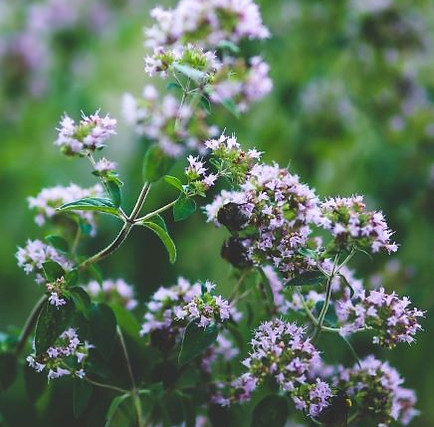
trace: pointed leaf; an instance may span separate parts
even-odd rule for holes
[[[32,402],[36,402],[41,396],[44,392],[46,388],[48,383],[46,375],[37,372],[32,368],[26,364],[24,367],[24,377],[25,387],[27,395]]]
[[[195,201],[192,199],[187,197],[182,193],[177,200],[173,207],[173,216],[175,221],[180,221],[185,219],[192,215],[196,210],[197,206]]]
[[[92,385],[82,380],[78,379],[74,379],[73,388],[73,414],[75,418],[79,418],[86,410],[88,407],[92,397],[93,389]]]
[[[237,118],[241,117],[240,116],[240,114],[238,108],[233,100],[229,98],[222,101],[222,105],[232,114]]]
[[[233,53],[239,53],[240,50],[238,46],[232,42],[227,40],[222,40],[218,43],[217,48],[224,50],[224,49],[229,50]]]
[[[76,210],[83,211],[94,211],[108,214],[116,216],[119,216],[119,212],[117,206],[109,199],[105,198],[92,197],[84,198],[71,202],[64,204],[57,209],[63,211],[72,211]]]
[[[36,354],[40,354],[44,352],[55,343],[60,334],[70,327],[73,315],[73,304],[69,303],[60,307],[56,307],[52,305],[47,301],[46,301],[39,315],[35,333],[35,344]]]
[[[141,224],[152,230],[160,239],[164,245],[169,255],[169,259],[172,264],[176,261],[177,252],[176,251],[176,247],[173,241],[167,231],[157,223],[149,221],[146,221]]]
[[[100,352],[103,357],[107,359],[110,357],[114,345],[116,334],[116,326],[117,324],[115,315],[109,306],[100,302],[99,304],[93,304],[90,313],[90,318],[92,342]]]
[[[52,261],[47,261],[42,264],[45,276],[48,281],[52,282],[62,277],[65,277],[65,272],[63,268],[59,263]]]
[[[174,62],[173,64],[173,68],[174,68],[182,74],[186,76],[197,83],[201,83],[204,79],[206,75],[203,71],[198,70],[188,65],[185,65]]]
[[[106,422],[105,427],[109,427],[111,426],[111,422],[113,418],[118,410],[120,405],[127,399],[130,397],[130,394],[123,394],[125,395],[118,396],[113,399],[106,415]]]
[[[121,194],[121,189],[119,183],[115,180],[110,179],[106,181],[107,187],[108,193],[109,191],[110,198],[116,208],[118,208],[121,204],[122,197]]]
[[[216,341],[218,334],[218,329],[216,325],[212,324],[205,328],[199,326],[192,320],[187,326],[185,330],[179,355],[178,362],[180,365],[184,365],[188,363],[204,352],[209,347]]]
[[[15,380],[17,371],[17,361],[16,356],[12,353],[0,353],[0,392],[4,391],[12,385]]]
[[[288,415],[288,405],[287,401],[284,397],[276,395],[269,395],[262,399],[255,407],[252,416],[251,427],[282,427],[285,425]]]
[[[346,277],[343,274],[339,273],[338,274],[339,278],[340,278],[345,286],[349,288],[350,292],[350,298],[354,298],[353,297],[355,293],[354,289],[348,281]]]
[[[325,278],[324,274],[322,272],[318,271],[310,271],[303,273],[296,277],[290,280],[286,283],[286,286],[310,286],[322,284]]]
[[[57,235],[49,235],[44,238],[49,242],[49,244],[58,250],[62,252],[67,253],[69,252],[69,245],[67,241],[62,237]]]
[[[164,181],[165,181],[170,185],[181,191],[183,191],[183,187],[181,181],[176,177],[170,175],[166,175],[163,177]]]
[[[70,296],[77,310],[81,312],[87,318],[89,315],[89,311],[91,304],[91,300],[88,294],[83,288],[79,286],[75,286],[70,289],[69,288]]]
[[[143,178],[145,182],[149,182],[151,183],[159,180],[166,174],[173,164],[174,160],[170,157],[162,150],[160,146],[153,144],[147,151],[144,158],[143,167]]]

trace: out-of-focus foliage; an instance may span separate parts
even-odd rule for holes
[[[434,242],[433,207],[434,203],[434,75],[430,71],[434,63],[433,5],[429,0],[414,2],[379,0],[329,0],[323,1],[263,0],[258,2],[272,37],[261,45],[260,50],[270,64],[274,88],[266,100],[256,105],[239,121],[224,112],[213,118],[230,132],[237,131],[238,138],[265,150],[267,158],[288,164],[323,195],[361,193],[367,196],[370,207],[384,211],[401,247],[394,261],[359,258],[360,268],[364,275],[411,296],[415,304],[430,312],[434,304],[432,287]],[[0,329],[4,330],[11,325],[20,326],[40,292],[16,267],[14,256],[16,245],[37,234],[25,199],[47,185],[68,184],[71,176],[83,176],[80,164],[65,162],[51,145],[55,137],[54,127],[63,111],[76,112],[82,108],[89,112],[101,105],[119,119],[122,92],[138,93],[147,79],[143,71],[142,27],[149,24],[148,10],[157,2],[110,0],[49,0],[38,2],[0,0],[0,179],[2,238],[0,249]],[[212,279],[229,294],[225,281],[231,272],[218,253],[225,233],[205,226],[203,216],[198,212],[190,221],[173,227],[178,247],[178,262],[171,268],[156,236],[135,232],[127,245],[102,266],[106,272],[122,272],[126,280],[136,285],[141,304],[158,285],[171,283],[177,275],[198,279]],[[399,348],[388,356],[407,380],[406,385],[417,390],[421,414],[411,425],[426,426],[434,423],[434,409],[430,403],[434,388],[434,365],[431,361],[434,324],[432,316],[428,315],[417,346]],[[24,381],[21,375],[20,380],[7,394],[0,395],[0,425],[25,425],[79,425],[64,422],[71,410],[69,397],[59,385],[38,402],[36,415],[24,393]],[[141,173],[137,156],[143,153],[145,145],[126,128],[110,147],[119,162],[122,174],[139,192]],[[100,247],[112,237],[104,228],[88,253]],[[358,351],[363,355],[366,341],[355,342]],[[169,190],[162,186],[159,198],[169,197]],[[45,13],[42,5],[53,5],[52,15]],[[82,186],[91,186],[91,178],[83,178]],[[128,202],[134,200],[136,194],[124,194]]]

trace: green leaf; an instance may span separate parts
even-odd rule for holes
[[[262,399],[255,407],[253,411],[252,418],[251,427],[282,427],[285,425],[288,415],[288,406],[287,401],[284,397],[276,395],[269,395]]]
[[[183,191],[183,187],[181,181],[176,177],[168,175],[165,175],[163,178],[164,182],[165,181],[170,185],[174,187],[182,192]]]
[[[103,282],[103,276],[101,270],[96,264],[93,264],[89,266],[88,270],[92,277],[101,285]]]
[[[240,116],[240,114],[236,105],[233,99],[229,98],[222,101],[222,105],[233,115],[237,118],[241,117]]]
[[[101,303],[91,305],[90,315],[90,319],[92,342],[100,352],[103,357],[107,359],[110,357],[114,345],[116,334],[116,324],[117,326],[116,318],[111,308],[108,305]]]
[[[158,215],[155,215],[150,219],[147,221],[152,222],[158,225],[166,231],[168,231],[166,223],[164,219],[161,215],[157,214]]]
[[[167,85],[167,89],[169,90],[180,89],[181,91],[183,90],[180,84],[179,84],[175,82],[169,82]]]
[[[15,380],[17,371],[17,361],[16,356],[12,353],[0,353],[0,392],[6,390],[12,385]]]
[[[89,198],[84,198],[71,202],[64,204],[58,208],[58,210],[65,211],[72,211],[76,210],[83,211],[94,211],[108,214],[113,215],[118,217],[119,213],[118,209],[114,203],[109,199],[105,198],[91,197],[87,197]]]
[[[159,180],[166,174],[173,164],[174,160],[170,157],[162,150],[160,146],[153,144],[147,151],[144,157],[143,168],[143,178],[145,182],[149,182],[151,183]]]
[[[62,277],[65,277],[65,272],[63,268],[59,263],[52,261],[47,261],[42,264],[45,276],[48,281],[53,282]]]
[[[75,379],[73,385],[73,414],[75,418],[78,418],[85,412],[89,405],[91,400],[93,391],[93,387],[88,383],[84,381],[79,379]]]
[[[203,95],[200,100],[200,103],[204,109],[207,113],[208,115],[211,114],[212,110],[210,100],[204,95]]]
[[[317,253],[313,250],[306,248],[299,248],[298,251],[299,254],[307,258],[311,258],[316,259],[317,257]]]
[[[204,352],[209,347],[216,341],[218,334],[218,329],[216,325],[212,324],[205,328],[199,326],[192,320],[187,326],[185,330],[179,355],[178,362],[180,365],[184,365],[188,363]]]
[[[70,289],[69,288],[70,296],[77,310],[83,313],[86,318],[89,316],[89,311],[91,304],[91,300],[89,296],[85,290],[81,286],[77,286]]]
[[[128,310],[121,306],[117,305],[113,305],[112,308],[116,316],[117,322],[122,329],[124,331],[134,339],[139,338],[140,325],[135,316]]]
[[[226,40],[222,40],[218,43],[217,48],[220,49],[225,50],[225,49],[230,51],[233,53],[239,53],[240,51],[239,47],[237,45],[230,41]]]
[[[310,271],[303,273],[296,277],[290,280],[285,284],[288,286],[309,286],[322,284],[325,278],[324,274],[322,272],[318,271]]]
[[[125,395],[118,396],[113,399],[106,415],[106,422],[105,427],[110,427],[112,422],[113,418],[118,410],[120,405],[127,399],[130,397],[130,394],[123,394]]]
[[[79,278],[79,274],[77,269],[73,269],[68,272],[67,272],[65,276],[64,276],[67,283],[69,287],[73,287],[77,285]]]
[[[338,319],[333,305],[329,305],[329,306],[325,315],[324,319],[327,326],[336,327],[338,322]],[[315,312],[320,313],[323,307],[324,303],[324,301],[318,301],[315,305]]]
[[[339,278],[341,279],[344,285],[345,286],[349,288],[350,292],[350,298],[352,298],[353,297],[355,293],[354,289],[348,281],[346,277],[343,274],[339,273],[338,274]]]
[[[35,336],[35,348],[38,355],[44,352],[55,343],[60,334],[70,327],[73,314],[73,305],[69,303],[58,308],[52,305],[47,300],[39,315],[36,327]]]
[[[118,208],[121,204],[122,197],[121,194],[121,189],[119,184],[116,180],[108,179],[106,182],[108,192],[111,200],[116,208]]]
[[[173,68],[197,83],[202,83],[206,75],[203,71],[198,70],[190,66],[181,64],[174,62],[173,64]]]
[[[37,372],[32,368],[26,364],[24,367],[24,377],[25,387],[27,395],[32,402],[36,402],[41,396],[44,392],[48,384],[46,375]]]
[[[166,230],[158,224],[154,222],[150,221],[144,221],[142,225],[152,230],[160,239],[164,245],[169,255],[169,259],[172,264],[176,261],[177,252],[175,244]]]
[[[185,219],[192,215],[196,210],[197,206],[195,201],[193,199],[189,198],[182,193],[177,200],[173,207],[173,216],[175,221],[180,221]]]
[[[49,235],[45,237],[45,241],[46,239],[50,245],[59,250],[62,252],[67,253],[69,252],[69,245],[67,241],[62,237],[57,235]]]

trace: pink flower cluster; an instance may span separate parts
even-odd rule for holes
[[[413,343],[417,332],[422,328],[417,318],[424,317],[424,312],[416,308],[410,308],[411,301],[407,297],[399,298],[395,292],[389,294],[385,292],[384,287],[377,290],[372,290],[366,295],[364,290],[359,294],[357,300],[339,301],[336,306],[336,313],[340,321],[343,325],[340,332],[345,335],[364,328],[370,328],[375,330],[375,334],[373,342],[382,346],[389,348],[395,347],[397,343],[402,342]]]
[[[24,269],[25,273],[28,274],[32,273],[35,274],[35,279],[37,283],[45,283],[46,281],[43,274],[43,264],[48,261],[54,261],[61,265],[66,272],[72,268],[72,263],[62,255],[53,247],[38,240],[28,240],[25,247],[19,247],[16,256],[18,262],[18,266]]]
[[[247,258],[257,265],[271,263],[282,273],[286,276],[305,270],[313,261],[299,255],[298,250],[306,246],[311,230],[310,225],[320,223],[320,212],[318,208],[318,200],[314,192],[306,185],[301,183],[298,176],[290,173],[285,169],[281,169],[278,165],[254,164],[246,174],[239,191],[223,192],[214,199],[213,203],[205,208],[208,216],[208,222],[212,220],[218,224],[222,224],[221,219],[224,218],[224,225],[231,229],[230,223],[233,219],[218,213],[229,204],[237,204],[248,219],[241,224],[240,230],[252,225],[256,231],[246,236],[240,242],[245,248]],[[234,212],[234,216],[240,213]]]
[[[66,203],[87,197],[102,197],[104,193],[103,187],[99,184],[89,188],[84,189],[75,184],[71,184],[67,187],[57,186],[43,189],[37,196],[28,198],[28,204],[30,209],[35,209],[37,213],[34,221],[40,226],[44,225],[46,221],[51,221],[60,216],[64,216],[65,212],[59,212],[57,208]],[[88,211],[75,211],[73,215],[77,217],[84,223],[91,227],[91,235],[96,235],[95,213]]]
[[[70,328],[62,333],[57,340],[56,345],[48,348],[45,353],[37,354],[31,354],[26,359],[28,365],[40,373],[44,371],[48,371],[48,380],[54,379],[69,375],[83,379],[86,375],[84,368],[85,362],[89,355],[89,350],[94,347],[86,341],[81,342],[75,329]]]
[[[94,280],[89,282],[84,288],[89,294],[92,297],[105,302],[113,302],[124,307],[128,310],[132,310],[136,308],[139,302],[134,297],[134,287],[120,278],[114,280],[108,279],[103,281],[101,284]]]
[[[215,286],[209,282],[202,284],[198,282],[192,284],[183,278],[179,278],[177,284],[169,288],[161,287],[155,292],[147,306],[147,311],[144,318],[144,323],[142,324],[141,335],[146,335],[161,330],[168,333],[177,333],[180,329],[184,327],[192,320],[202,327],[206,327],[213,323],[221,324],[230,318],[239,319],[240,315],[233,307],[231,307],[228,301],[219,296],[214,295],[213,290]]]
[[[188,105],[182,105],[176,97],[168,95],[160,99],[156,88],[151,85],[146,85],[143,91],[141,99],[137,99],[130,94],[124,94],[122,107],[125,120],[134,127],[136,132],[150,141],[158,143],[165,153],[172,157],[179,157],[187,150],[204,152],[203,141],[216,135],[218,131],[216,127],[207,125],[204,112],[200,110],[193,111]]]
[[[405,425],[409,424],[413,418],[419,413],[414,407],[416,401],[416,397],[414,391],[402,387],[403,380],[397,371],[386,362],[381,362],[373,356],[369,356],[360,362],[360,366],[357,364],[350,368],[340,368],[338,377],[335,381],[335,385],[346,392],[359,407],[363,411],[367,412],[377,422],[379,427],[386,427],[390,425],[395,421]]]
[[[362,196],[354,196],[350,198],[331,198],[323,203],[321,205],[322,220],[321,225],[331,233],[335,240],[336,249],[346,250],[357,249],[367,250],[375,253],[383,250],[389,253],[397,251],[398,246],[390,240],[392,233],[388,227],[381,212],[371,211],[367,210]]]
[[[99,110],[92,115],[86,116],[83,112],[81,121],[76,125],[75,121],[65,114],[60,123],[60,127],[57,129],[59,133],[55,145],[59,146],[64,153],[68,155],[85,155],[86,153],[101,149],[105,146],[105,142],[110,136],[115,135],[116,120],[111,118],[107,114],[104,118],[99,116]]]
[[[311,384],[307,374],[320,362],[320,356],[318,351],[304,335],[304,329],[293,323],[289,323],[279,319],[274,320],[262,323],[256,331],[251,342],[252,349],[249,357],[242,362],[249,371],[233,381],[227,386],[221,383],[217,385],[217,390],[212,398],[213,402],[224,406],[249,400],[253,391],[268,378],[273,378],[282,390],[289,393],[297,408],[305,411],[312,416],[316,416],[329,404],[329,400],[332,395],[330,387],[321,379]]]
[[[151,15],[156,21],[155,25],[146,30],[146,44],[151,47],[165,46],[180,43],[193,42],[206,47],[218,45],[221,41],[229,41],[237,43],[242,39],[263,39],[269,37],[269,31],[263,24],[258,6],[251,0],[181,0],[174,9],[167,10],[157,7],[151,11]]]
[[[273,84],[269,76],[270,66],[259,56],[255,56],[250,59],[248,64],[238,59],[229,58],[225,58],[208,89],[211,102],[219,104],[224,104],[229,99],[233,100],[239,112],[246,112],[251,104],[265,97],[272,90]]]

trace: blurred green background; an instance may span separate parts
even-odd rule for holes
[[[270,64],[274,90],[239,120],[226,113],[213,113],[211,119],[229,132],[235,132],[242,144],[263,149],[267,161],[274,160],[296,172],[322,196],[365,194],[370,208],[383,209],[401,247],[396,256],[356,260],[358,276],[366,281],[382,279],[385,286],[407,296],[428,313],[416,345],[401,345],[393,351],[383,353],[406,379],[406,386],[417,390],[421,414],[411,426],[434,426],[434,362],[434,319],[430,314],[434,301],[433,283],[434,225],[434,58],[434,6],[430,0],[416,2],[365,0],[373,10],[360,11],[359,2],[339,0],[260,0],[264,20],[273,36],[261,44],[247,44],[244,48],[262,54]],[[16,246],[43,235],[27,206],[26,197],[37,194],[43,187],[74,182],[85,187],[95,182],[85,162],[67,160],[53,145],[56,124],[64,111],[78,119],[81,110],[88,113],[100,108],[119,120],[118,135],[111,140],[107,156],[118,161],[120,174],[126,183],[125,203],[128,208],[133,202],[141,186],[141,157],[146,147],[122,121],[120,100],[124,91],[138,95],[148,79],[143,72],[143,27],[150,24],[149,9],[158,4],[173,5],[175,1],[69,0],[70,7],[83,8],[68,29],[50,30],[43,40],[51,61],[30,73],[19,60],[6,56],[6,47],[17,31],[23,31],[27,14],[33,2],[0,0],[0,184],[1,211],[0,280],[0,331],[21,326],[41,291],[15,264]],[[179,225],[168,222],[178,246],[179,258],[174,267],[169,264],[162,245],[151,233],[138,229],[116,255],[101,264],[106,277],[121,277],[135,285],[141,302],[159,285],[172,283],[179,274],[191,279],[212,279],[227,294],[230,269],[220,258],[219,252],[225,233],[205,224],[203,215],[198,212],[188,221]],[[35,413],[25,396],[21,381],[6,393],[0,394],[0,413],[11,426],[58,425],[48,417],[39,425]],[[98,236],[85,248],[90,253],[108,243],[115,233],[110,219],[103,218]],[[170,190],[161,185],[150,199],[149,204],[171,199]],[[93,3],[104,6],[96,14],[102,21],[92,21],[87,7]],[[362,353],[373,351],[364,341],[355,344]],[[66,399],[57,409],[67,411],[70,404]],[[389,4],[388,8],[375,11],[375,5]],[[32,87],[33,72],[40,80]],[[181,160],[174,168],[179,171],[184,167]]]

